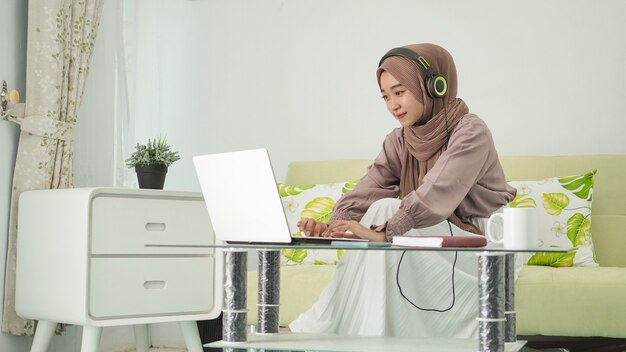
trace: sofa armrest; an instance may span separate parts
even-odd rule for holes
[[[623,301],[626,296],[626,268],[618,267],[575,267],[557,268],[541,266],[524,266],[516,283],[516,292],[517,330],[519,335],[582,336],[596,336],[626,338],[626,305]]]

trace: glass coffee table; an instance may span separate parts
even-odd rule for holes
[[[525,341],[517,341],[514,287],[514,269],[515,253],[528,252],[570,252],[576,248],[538,248],[522,250],[505,249],[499,244],[490,244],[484,247],[463,247],[423,248],[392,246],[356,247],[349,243],[335,242],[331,245],[297,244],[218,244],[210,246],[182,245],[145,245],[151,247],[211,247],[222,251],[223,255],[223,339],[205,346],[225,351],[312,351],[450,351],[469,351],[492,352],[517,351],[523,347]],[[328,249],[394,251],[446,251],[478,256],[478,314],[479,330],[477,339],[414,338],[352,336],[325,334],[279,333],[278,317],[279,313],[280,252],[283,248],[306,249]],[[247,316],[246,303],[247,257],[248,250],[257,250],[259,257],[259,296],[257,333],[246,333]]]
[[[459,352],[463,351],[472,352],[477,351],[477,340],[469,338],[465,339],[453,338],[421,338],[393,337],[351,336],[327,334],[285,333],[269,335],[250,334],[246,342],[238,343],[231,343],[220,341],[205,345],[205,348],[211,348],[215,351],[234,352],[286,351],[327,352],[415,352]],[[517,341],[513,343],[507,343],[501,351],[508,352],[519,351],[524,345],[526,341]]]

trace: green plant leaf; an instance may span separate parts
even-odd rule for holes
[[[282,253],[285,258],[289,261],[291,261],[297,263],[302,263],[304,259],[308,256],[307,250],[303,249],[292,249],[286,248],[281,250]]]
[[[335,202],[332,198],[328,197],[317,197],[307,203],[300,215],[301,219],[307,218],[311,218],[317,221],[325,223],[329,221],[332,216],[332,212]]]
[[[342,189],[342,194],[345,194],[353,190],[356,185],[358,181],[351,181],[353,182],[349,182],[345,183]]]
[[[528,265],[552,266],[553,267],[569,267],[573,266],[573,260],[576,252],[559,253],[547,252],[536,252],[528,261]]]
[[[138,143],[135,148],[136,149],[129,158],[125,160],[127,166],[130,168],[138,166],[143,166],[156,164],[157,165],[164,165],[168,167],[176,161],[180,159],[178,152],[171,151],[169,145],[166,141],[165,137],[160,136],[154,140],[148,139],[148,143],[143,145]]]
[[[318,260],[314,260],[314,265],[329,265],[326,262]]]
[[[301,193],[305,190],[307,190],[315,187],[315,185],[308,185],[296,186],[288,185],[280,183],[277,183],[277,184],[279,191],[281,197],[293,196],[297,195]]]
[[[590,236],[591,220],[587,219],[589,218],[580,213],[577,213],[568,219],[567,224],[567,236],[573,245],[574,246],[579,246],[585,244],[585,239]]]
[[[543,206],[546,211],[549,215],[556,216],[560,214],[564,208],[568,206],[570,201],[568,196],[563,193],[544,193],[542,196],[542,200]]]
[[[536,208],[537,206],[535,200],[528,195],[526,194],[517,194],[515,198],[508,204],[512,208]]]
[[[590,172],[584,175],[578,175],[560,178],[558,180],[561,186],[568,190],[573,192],[576,196],[582,199],[590,201],[592,200],[592,191],[594,183],[593,178],[597,172],[596,168]]]

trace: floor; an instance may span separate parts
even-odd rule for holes
[[[186,349],[170,348],[150,348],[149,352],[187,352],[187,350]],[[134,349],[123,351],[126,352],[135,352],[137,351],[133,348]]]
[[[559,348],[563,349],[570,352],[626,352],[626,339],[622,338],[587,337],[538,336],[518,336],[518,338],[528,340],[527,347],[531,349],[529,352],[535,351],[560,352]]]

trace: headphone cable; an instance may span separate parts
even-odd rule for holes
[[[447,106],[445,97],[443,97],[444,114],[445,118],[445,125],[447,137],[446,136],[446,141],[444,145],[444,149],[447,149],[447,147],[450,137],[450,133],[449,129],[448,120]]]
[[[428,308],[424,308],[420,307],[410,300],[403,292],[400,284],[399,277],[400,267],[405,254],[406,254],[406,249],[402,254],[398,264],[396,275],[396,282],[401,296],[408,302],[413,306],[418,309],[424,311],[429,311],[438,312],[442,313],[450,310],[454,307],[456,295],[455,292],[455,279],[454,281],[455,273],[455,266],[457,261],[458,255],[458,251],[455,251],[455,255],[453,263],[451,279],[452,285],[452,295],[453,293],[452,301],[449,307],[444,309]],[[454,236],[452,230],[451,225],[449,220],[447,220],[451,236]]]

